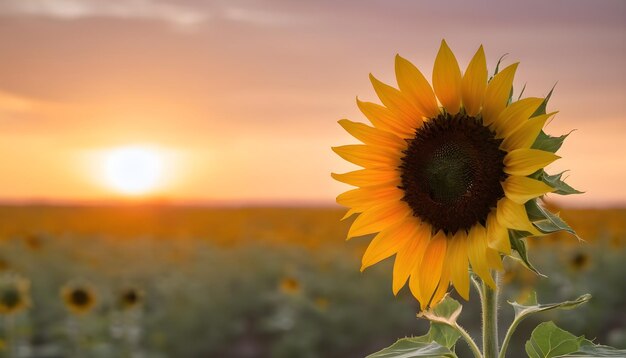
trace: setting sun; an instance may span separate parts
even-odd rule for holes
[[[153,190],[159,185],[163,175],[163,163],[162,159],[156,151],[147,147],[133,146],[114,149],[106,153],[104,167],[106,183],[112,188],[121,193],[132,195],[137,195],[144,194]]]

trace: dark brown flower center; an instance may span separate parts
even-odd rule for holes
[[[81,289],[75,289],[71,294],[71,301],[74,305],[79,306],[86,306],[90,301],[90,296],[85,290]]]
[[[506,153],[498,148],[503,140],[495,138],[495,134],[482,124],[482,119],[460,114],[454,116],[442,114],[425,122],[423,126],[416,130],[415,137],[410,140],[401,162],[401,188],[405,194],[403,200],[409,204],[415,216],[432,225],[434,231],[442,230],[447,234],[453,234],[462,229],[467,230],[477,223],[484,224],[490,211],[504,195],[500,182],[506,178],[503,161]]]
[[[14,287],[9,287],[4,290],[0,296],[0,300],[3,305],[8,308],[13,308],[17,306],[21,301],[21,296],[19,291]]]

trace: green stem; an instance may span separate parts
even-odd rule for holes
[[[508,329],[505,336],[498,358],[505,358],[505,355],[513,333],[516,329],[519,324],[525,317],[521,317],[520,319],[516,318]]]
[[[494,290],[483,281],[481,283],[481,298],[482,312],[483,334],[483,348],[484,358],[494,358],[498,357],[498,330],[497,326],[498,290],[498,276],[496,272],[496,279],[495,277],[496,286]]]
[[[457,324],[456,323],[453,327],[460,333],[462,338],[465,340],[473,354],[475,358],[483,358],[483,357],[478,347],[467,331]]]

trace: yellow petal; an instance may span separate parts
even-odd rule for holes
[[[518,204],[524,204],[529,200],[554,191],[555,189],[543,182],[531,178],[513,175],[508,177],[502,184],[503,189],[507,198]]]
[[[501,148],[507,151],[518,149],[530,148],[535,141],[540,132],[544,126],[547,120],[558,112],[551,112],[553,113],[541,115],[531,118],[516,130],[505,137],[501,145]]]
[[[395,68],[397,81],[400,89],[407,97],[414,102],[424,117],[433,118],[439,114],[439,110],[434,92],[428,82],[422,74],[412,63],[396,54],[395,63]]]
[[[462,81],[461,89],[463,105],[468,116],[475,116],[480,112],[487,85],[487,78],[488,74],[485,55],[482,44],[470,62],[464,75]]]
[[[450,283],[450,278],[451,270],[450,265],[445,261],[442,267],[441,277],[438,285],[428,305],[432,308],[433,307],[440,303],[447,293]]]
[[[417,274],[419,282],[419,290],[421,297],[417,299],[421,302],[420,303],[428,305],[440,281],[446,255],[447,241],[446,235],[440,230],[433,236],[429,242]],[[416,274],[413,272],[412,276]]]
[[[532,97],[522,99],[511,104],[502,111],[493,124],[497,134],[496,138],[504,138],[510,135],[521,126],[526,123],[532,114],[534,113],[544,100],[543,98],[536,98]]]
[[[378,233],[371,242],[367,248],[363,256],[362,261],[361,271],[365,270],[366,268],[379,262],[397,253],[399,249],[401,249],[411,237],[410,234],[414,229],[415,225],[413,218],[409,218],[393,225]]]
[[[371,127],[363,123],[355,122],[345,119],[338,120],[338,122],[348,133],[365,144],[396,149],[400,151],[404,150],[407,146],[406,141],[392,133]]]
[[[423,116],[418,110],[416,106],[412,103],[398,90],[380,81],[370,74],[370,79],[375,91],[383,104],[390,110],[395,113],[398,118],[402,120],[405,126],[412,128],[416,128],[421,126]]]
[[[402,249],[398,250],[393,269],[393,292],[395,296],[405,284],[411,272],[420,264],[426,248],[430,239],[431,231],[430,225],[423,223],[420,226],[415,226],[414,230],[411,234],[409,239]]]
[[[482,111],[483,121],[487,126],[493,123],[505,107],[509,99],[516,68],[517,70],[518,62],[507,67],[496,75],[492,79],[487,86],[483,103],[483,107]]]
[[[462,78],[458,63],[455,56],[448,46],[444,39],[442,40],[440,48],[435,61],[433,72],[433,87],[438,99],[447,112],[453,115],[459,112],[461,100],[461,82]]]
[[[358,213],[358,211],[354,209],[351,209],[346,212],[346,214],[339,220],[341,221],[345,220],[353,215]]]
[[[535,149],[516,149],[507,154],[504,159],[504,166],[505,164],[504,172],[511,175],[523,176],[527,176],[557,160],[560,157],[552,153]]]
[[[381,205],[370,208],[359,215],[355,220],[351,226],[348,233],[348,238],[350,238],[379,232],[389,227],[403,219],[409,215],[412,212],[405,202],[400,201],[398,202],[393,202],[388,205]]]
[[[504,268],[502,263],[502,259],[497,251],[487,246],[486,251],[486,256],[488,264],[491,269],[499,270],[503,270]]]
[[[400,183],[400,177],[398,171],[393,169],[386,170],[362,169],[342,174],[331,173],[331,176],[336,180],[353,186],[362,187],[374,186],[384,184],[397,187]]]
[[[451,280],[460,296],[467,300],[469,299],[469,276],[468,265],[467,236],[464,230],[459,230],[448,243],[448,257],[446,260],[447,265],[450,265],[451,273]]]
[[[470,230],[468,237],[468,255],[473,271],[485,282],[491,287],[495,289],[495,283],[490,273],[486,255],[487,247],[486,229],[481,224],[475,224]]]
[[[395,168],[399,165],[401,153],[394,154],[392,150],[387,149],[380,147],[376,147],[365,145],[344,145],[346,146],[333,147],[332,150],[342,158],[350,162],[365,168],[380,168],[385,169]]]
[[[392,205],[392,204],[400,201],[404,196],[404,192],[400,189],[394,186],[386,185],[381,185],[379,186],[367,187],[349,190],[337,196],[336,202],[345,207],[349,207],[354,209],[358,212],[361,212],[378,205]]]
[[[497,220],[496,216],[497,216],[496,212],[492,211],[488,216],[486,221],[486,225],[488,241],[488,246],[501,252],[507,255],[511,255],[511,249],[508,231],[508,229],[500,224]]]
[[[528,218],[525,206],[514,202],[506,197],[504,197],[498,201],[497,208],[497,221],[503,226],[507,228],[535,233],[538,233]]]
[[[401,138],[411,138],[414,136],[416,128],[411,128],[405,125],[405,123],[398,119],[396,115],[387,108],[383,106],[373,103],[360,101],[357,97],[357,105],[361,111],[366,117],[376,128],[390,132],[395,134]]]

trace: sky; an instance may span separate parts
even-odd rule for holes
[[[163,159],[165,176],[150,196],[174,202],[241,203],[334,204],[334,197],[349,187],[331,180],[329,173],[354,169],[331,152],[331,146],[355,143],[336,122],[342,118],[366,121],[356,107],[355,98],[378,102],[367,77],[370,72],[387,83],[394,84],[394,57],[396,52],[414,62],[429,79],[440,42],[445,38],[464,68],[480,44],[484,45],[490,70],[505,53],[504,64],[520,61],[515,83],[516,94],[526,84],[525,96],[544,96],[557,83],[548,111],[560,111],[545,131],[556,136],[574,130],[559,153],[563,158],[549,167],[550,173],[570,169],[568,182],[587,194],[556,199],[568,206],[626,206],[626,68],[626,2],[620,0],[490,1],[342,1],[234,0],[212,1],[188,0],[2,0],[0,10],[0,201],[78,202],[121,199],[125,197],[102,178],[107,154],[119,147],[140,146],[155,148]]]

